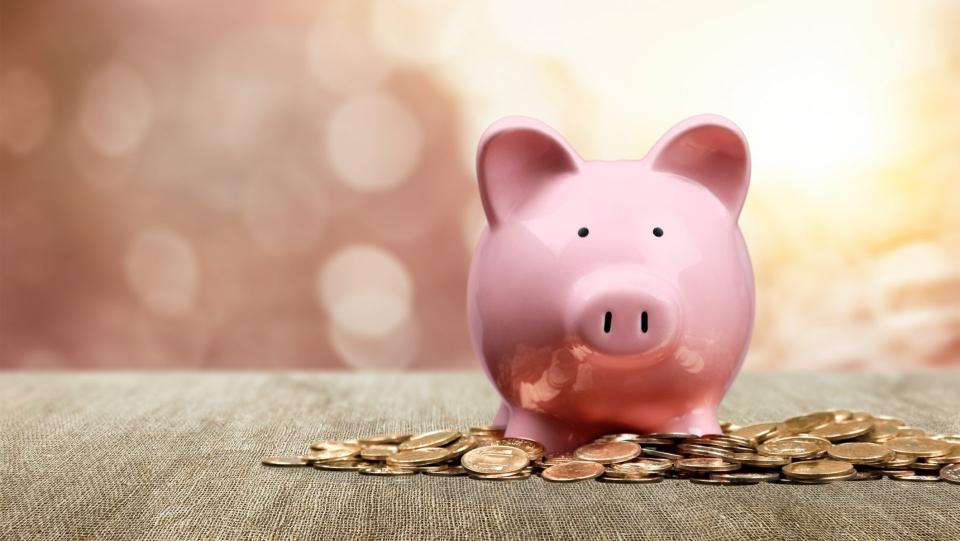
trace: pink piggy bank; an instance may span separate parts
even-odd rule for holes
[[[522,117],[503,118],[488,129],[479,143],[477,162],[480,191],[488,223],[474,254],[468,284],[468,315],[473,344],[503,402],[493,424],[504,427],[507,436],[537,439],[551,451],[569,450],[611,432],[654,432],[719,433],[716,409],[741,366],[752,330],[755,300],[751,262],[737,222],[748,188],[751,161],[745,137],[733,123],[719,116],[700,115],[676,124],[641,161],[584,161],[557,132],[537,121]]]

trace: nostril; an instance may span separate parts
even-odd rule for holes
[[[612,312],[606,311],[604,318],[604,333],[610,333],[612,326]]]
[[[648,315],[646,311],[643,311],[641,317],[641,331],[645,334],[648,330]]]

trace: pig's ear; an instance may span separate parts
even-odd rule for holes
[[[580,158],[559,134],[543,123],[527,117],[514,116],[500,119],[487,129],[480,140],[477,155],[477,171],[482,202],[488,221],[491,226],[508,219],[510,214],[520,205],[541,190],[564,176],[579,171]]]
[[[698,115],[680,122],[661,138],[650,152],[653,170],[673,173],[690,179],[701,184],[713,192],[735,218],[739,215],[748,189],[750,174],[750,156],[746,139],[737,126],[727,119],[716,115]]]

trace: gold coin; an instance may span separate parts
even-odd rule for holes
[[[476,446],[477,444],[476,440],[472,437],[468,436],[464,436],[445,447],[451,456],[448,458],[455,458],[460,456]]]
[[[646,448],[642,450],[642,454],[646,456],[658,458],[662,458],[670,460],[678,460],[685,457],[681,455],[665,451],[652,448]]]
[[[740,464],[726,461],[720,458],[686,458],[677,461],[675,467],[679,470],[698,472],[717,472],[734,471],[740,468]]]
[[[576,449],[575,454],[578,459],[598,462],[604,464],[627,461],[639,456],[642,450],[640,446],[634,442],[620,441],[614,441],[610,442],[602,442],[587,444]]]
[[[828,454],[831,458],[848,462],[854,464],[866,464],[879,463],[893,457],[893,452],[881,444],[865,442],[849,442],[835,445],[828,450]]]
[[[851,420],[849,421],[835,422],[818,428],[811,431],[810,435],[824,438],[832,442],[850,439],[863,435],[870,431],[873,427],[873,421],[863,421]]]
[[[828,411],[834,414],[834,422],[841,422],[845,421],[852,420],[853,416],[853,412],[849,410],[843,409],[831,409],[826,411]]]
[[[314,463],[313,468],[321,470],[357,470],[363,467],[375,465],[373,463],[361,460],[353,459],[346,459],[344,460],[334,460]]]
[[[748,480],[756,482],[772,482],[777,480],[780,478],[780,474],[776,472],[735,472],[733,473],[718,473],[709,475],[711,478],[720,479],[725,479],[733,481],[748,481]]]
[[[340,460],[354,457],[359,454],[361,448],[357,445],[330,447],[318,450],[313,449],[304,456],[309,462],[323,462],[331,460]]]
[[[960,445],[954,444],[945,455],[934,457],[928,457],[924,459],[927,463],[943,465],[960,463]]]
[[[296,467],[309,465],[309,461],[305,458],[300,456],[267,456],[262,459],[261,463],[266,466],[285,467]]]
[[[823,454],[831,445],[829,441],[825,439],[811,436],[793,436],[773,440],[769,440],[758,446],[758,453],[764,455],[798,459],[814,458]]]
[[[596,478],[603,474],[605,470],[604,466],[598,462],[584,461],[571,461],[566,463],[551,466],[545,469],[540,475],[546,480],[556,482],[567,482],[578,481]]]
[[[364,475],[385,476],[389,476],[412,475],[416,473],[413,469],[404,468],[388,465],[376,465],[372,466],[369,466],[359,469],[359,473]]]
[[[835,482],[848,480],[855,476],[856,472],[855,471],[842,475],[818,478],[783,478],[779,481],[787,480],[792,483],[801,484],[825,484]]]
[[[438,447],[424,447],[420,448],[401,450],[390,456],[386,460],[388,465],[403,466],[414,466],[438,463],[444,461],[449,457],[449,453],[446,449]]]
[[[821,411],[790,418],[784,421],[779,428],[779,431],[786,436],[803,434],[830,423],[835,422],[835,415],[831,412]]]
[[[850,463],[842,461],[827,459],[816,460],[799,462],[795,462],[787,465],[782,468],[784,474],[793,479],[817,479],[830,478],[855,473],[855,469]]]
[[[606,475],[603,476],[596,479],[601,482],[608,483],[633,484],[643,484],[658,483],[663,481],[664,477],[659,475],[632,475],[620,477],[613,477]]]
[[[895,437],[926,437],[927,435],[926,431],[922,429],[911,427],[898,427]]]
[[[439,447],[447,444],[461,437],[461,432],[453,430],[438,430],[418,434],[399,444],[399,450],[408,450],[427,447]]]
[[[752,441],[761,441],[778,427],[780,423],[774,422],[766,422],[742,427],[729,433]]]
[[[516,472],[500,474],[480,474],[473,472],[468,472],[469,477],[473,479],[480,480],[501,481],[522,480],[527,479],[531,476],[531,472],[522,471]]]
[[[669,470],[673,467],[673,461],[665,459],[649,458],[639,458],[629,462],[619,463],[611,465],[611,470],[626,473],[646,474],[663,472]]]
[[[606,441],[630,441],[642,437],[638,434],[632,433],[617,433],[613,434],[607,434],[600,437],[596,439],[597,442]]]
[[[942,468],[939,475],[940,479],[949,483],[960,484],[960,464],[952,464]]]
[[[941,477],[936,475],[899,475],[890,477],[890,479],[901,481],[928,482],[937,482],[941,481]]]
[[[755,442],[748,438],[736,435],[732,434],[705,434],[696,439],[696,441],[688,441],[684,443],[694,443],[706,445],[723,446],[721,447],[732,448],[740,446],[751,448]]]
[[[652,438],[663,440],[683,440],[696,437],[694,434],[677,432],[661,432],[648,434],[645,436]]]
[[[467,471],[461,466],[453,466],[451,465],[429,470],[423,472],[425,475],[449,477],[450,476],[462,476],[467,474]]]
[[[374,444],[364,448],[361,450],[360,455],[363,459],[379,461],[386,460],[386,458],[398,451],[397,445]]]
[[[476,448],[466,453],[461,459],[461,465],[472,472],[482,474],[496,474],[517,472],[525,468],[531,462],[526,452],[516,447],[501,445],[493,445]]]
[[[901,455],[894,453],[877,465],[884,468],[893,468],[909,466],[913,464],[917,461],[917,457],[906,455]]]
[[[542,457],[541,458],[540,463],[545,466],[554,465],[577,460],[573,452],[556,452],[554,453],[550,453]]]
[[[870,431],[858,438],[858,440],[878,443],[886,441],[896,436],[899,430],[899,426],[895,420],[879,419],[875,419],[873,426]]]
[[[946,442],[926,437],[897,437],[889,440],[885,443],[886,447],[900,454],[923,457],[935,457],[945,455],[950,452],[952,445]]]
[[[693,456],[699,456],[723,458],[728,459],[732,457],[734,453],[730,450],[714,447],[692,444],[687,444],[686,443],[678,445],[678,449],[688,455]]]
[[[951,435],[939,435],[931,436],[932,438],[937,440],[944,441],[953,445],[960,445],[960,434],[953,434]]]
[[[357,448],[359,452],[360,444],[355,440],[316,440],[311,443],[310,448],[314,450],[321,450],[341,448]]]
[[[692,478],[688,480],[694,484],[713,485],[752,485],[760,483],[760,480],[746,479],[741,480],[727,479],[710,477],[708,478]]]
[[[399,434],[394,434],[371,436],[360,438],[358,441],[360,445],[396,444],[402,443],[411,437],[411,434],[403,433],[397,433]]]
[[[790,463],[790,459],[781,457],[760,455],[755,453],[736,453],[728,460],[752,467],[768,468],[779,467]]]
[[[523,450],[531,461],[535,461],[539,459],[543,456],[545,449],[543,445],[536,441],[524,438],[511,437],[507,438],[503,438],[496,442],[496,445],[514,447]]]

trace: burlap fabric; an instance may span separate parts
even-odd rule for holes
[[[740,487],[716,487],[669,481],[655,485],[551,484],[538,479],[505,483],[422,476],[390,478],[368,477],[353,473],[262,467],[258,459],[267,454],[300,453],[313,438],[465,426],[489,422],[497,404],[493,391],[480,374],[47,374],[0,374],[0,539],[514,539],[897,539],[960,539],[960,486],[943,483],[920,484],[886,480],[801,487],[771,484]],[[897,375],[742,375],[723,405],[722,418],[741,423],[778,419],[808,410],[829,407],[855,408],[901,416],[916,426],[951,433],[960,432],[960,374]]]

